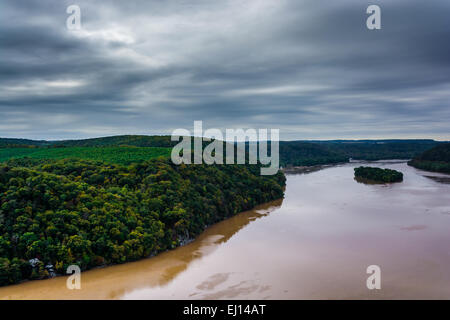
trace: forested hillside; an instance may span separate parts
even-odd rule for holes
[[[289,166],[307,166],[338,163],[341,162],[347,162],[349,158],[348,156],[332,151],[321,145],[316,143],[297,141],[293,141],[291,142],[280,142],[280,165],[284,167]]]
[[[450,173],[450,143],[444,143],[446,144],[441,144],[431,149],[426,151],[420,155],[407,163],[414,167],[425,170],[446,173]]]
[[[52,143],[47,141],[41,140],[33,140],[25,139],[5,138],[0,138],[0,148],[13,147],[29,147],[42,146],[49,145]]]
[[[432,140],[335,140],[331,141],[280,141],[280,165],[285,166],[303,166],[347,162],[349,158],[360,160],[407,159],[414,158],[423,152],[439,144],[439,142]],[[50,141],[37,141],[21,139],[0,139],[0,161],[10,159],[1,153],[14,155],[18,153],[19,158],[35,152],[28,150],[2,151],[2,147],[33,147],[44,147],[48,148],[63,147],[94,147],[98,148],[131,146],[138,147],[154,147],[169,148],[174,146],[178,142],[172,142],[169,136],[124,135],[80,140]],[[48,151],[50,155],[54,152],[56,153],[65,151]],[[89,159],[102,160],[98,157]],[[143,160],[137,156],[136,161]],[[106,160],[111,159],[106,154]],[[140,150],[144,153],[148,151]],[[131,154],[131,159],[135,158]],[[124,161],[122,163],[132,163]],[[37,155],[29,157],[37,157]]]
[[[0,165],[0,285],[13,284],[21,280],[46,277],[51,269],[62,275],[69,264],[79,264],[83,270],[97,266],[140,259],[177,246],[200,233],[206,226],[265,202],[282,197],[285,178],[281,172],[274,176],[259,176],[259,166],[231,165],[173,165],[169,159],[164,157],[128,166],[123,166],[85,160],[58,160],[18,159]],[[40,260],[33,269],[30,264],[29,259]]]
[[[120,136],[114,136],[97,138],[77,140],[71,140],[53,141],[51,145],[57,146],[76,147],[94,147],[117,146],[125,146],[148,147],[172,147],[178,143],[176,142],[172,142],[170,136],[156,136],[134,135],[124,135]]]
[[[410,159],[439,144],[439,142],[432,140],[352,140],[345,140],[343,141],[326,141],[318,142],[318,144],[324,147],[328,150],[339,154],[348,158],[352,158],[356,160],[375,160],[398,159]]]

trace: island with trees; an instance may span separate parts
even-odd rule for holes
[[[365,182],[378,183],[390,183],[399,182],[403,181],[403,174],[398,171],[390,169],[385,169],[374,167],[366,167],[362,166],[354,169],[354,174],[357,181]]]

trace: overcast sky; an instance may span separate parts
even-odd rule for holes
[[[194,120],[203,120],[204,128],[280,128],[281,139],[429,138],[450,140],[450,0],[390,0],[386,1],[342,0],[336,1],[314,0],[85,0],[46,0],[32,1],[2,0],[0,6],[0,136],[39,139],[85,138],[121,134],[169,134],[176,128],[192,129]],[[381,6],[382,30],[368,30],[366,26],[366,9],[371,3]],[[82,30],[73,31],[66,29],[67,5],[80,5]]]

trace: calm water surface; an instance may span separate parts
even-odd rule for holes
[[[450,299],[450,188],[450,176],[420,171],[398,162],[372,162],[367,165],[396,169],[404,173],[404,182],[390,185],[368,185],[356,182],[353,178],[353,167],[361,165],[353,163],[327,168],[306,174],[288,174],[285,200],[273,202],[244,213],[210,227],[195,241],[185,246],[142,261],[94,270],[82,273],[82,290],[68,290],[63,277],[0,288],[0,298],[5,299],[274,299],[400,299],[420,298]],[[366,267],[375,264],[381,267],[381,290],[367,290],[366,285]]]

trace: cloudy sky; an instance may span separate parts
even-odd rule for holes
[[[32,1],[2,0],[0,6],[0,137],[15,137],[39,139],[85,138],[121,134],[169,134],[176,128],[192,129],[194,120],[203,120],[205,128],[279,128],[282,139],[393,138],[432,138],[450,141],[450,1],[446,0],[368,0],[238,0],[46,0]],[[368,30],[366,26],[366,9],[371,3],[381,6],[382,30]],[[81,10],[81,31],[67,30],[67,6],[77,4]]]

